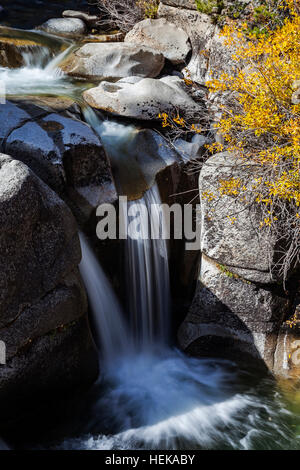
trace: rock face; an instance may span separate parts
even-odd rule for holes
[[[61,199],[38,178],[22,162],[14,160],[6,155],[0,154],[0,215],[2,227],[0,264],[1,268],[0,309],[0,340],[6,343],[6,364],[0,367],[0,402],[1,416],[10,416],[18,411],[20,403],[45,395],[49,392],[58,393],[63,390],[69,390],[81,383],[88,385],[98,376],[97,357],[86,319],[87,305],[86,296],[78,270],[81,254],[76,223],[70,211]]]
[[[292,309],[292,299],[283,290],[270,273],[270,267],[276,255],[277,247],[270,237],[259,229],[259,216],[253,207],[248,207],[246,203],[236,202],[235,198],[224,196],[217,198],[208,198],[206,194],[216,194],[220,180],[225,180],[230,177],[247,177],[251,185],[252,168],[228,153],[221,153],[212,157],[203,165],[199,180],[200,193],[201,247],[201,266],[196,293],[189,312],[179,331],[179,340],[182,348],[191,354],[202,356],[212,355],[228,358],[244,365],[251,363],[275,371],[275,351],[278,350],[277,340],[280,329]],[[231,219],[235,214],[237,219],[232,224]]]
[[[274,260],[276,247],[269,234],[260,228],[260,220],[257,211],[229,196],[222,196],[217,203],[206,198],[204,194],[211,193],[216,194],[220,180],[227,180],[232,177],[237,179],[246,173],[250,183],[253,170],[251,165],[242,164],[233,156],[225,152],[216,155],[209,159],[202,169],[199,182],[201,201],[201,251],[209,257],[228,267],[229,270],[247,280],[268,284],[280,279],[273,279],[270,273],[270,269]],[[210,213],[213,208],[215,216]],[[234,223],[232,223],[232,217],[235,217]]]
[[[194,81],[198,83],[203,84],[221,70],[227,71],[231,70],[233,63],[229,48],[224,46],[222,37],[220,37],[220,31],[218,26],[214,25],[210,16],[191,9],[181,8],[180,9],[170,5],[176,2],[169,0],[160,4],[158,12],[159,18],[164,18],[168,21],[175,24],[178,28],[182,28],[187,34],[191,42],[192,48],[192,56],[184,72]]]
[[[126,35],[125,40],[126,43],[130,43],[137,44],[149,47],[161,53],[174,64],[179,64],[184,62],[191,48],[188,36],[185,31],[168,22],[165,18],[155,19],[147,19],[137,23],[131,31]]]
[[[164,65],[164,55],[147,47],[129,43],[88,43],[83,46],[72,54],[69,55],[60,65],[63,71],[73,76],[95,79],[108,78],[114,79],[127,77],[129,76],[154,77],[158,76]]]
[[[50,34],[58,35],[66,37],[75,37],[83,34],[86,32],[86,28],[85,24],[82,19],[76,18],[54,18],[49,20],[38,28]]]
[[[65,10],[61,15],[65,18],[76,18],[81,20],[88,26],[92,28],[93,27],[97,26],[99,19],[100,18],[96,15],[91,15],[85,12],[78,11],[74,10]]]
[[[233,276],[229,271],[224,271],[220,265],[202,255],[200,276],[196,294],[189,312],[179,331],[179,336],[181,347],[192,355],[222,357],[235,361],[246,367],[251,364],[257,364],[263,368],[265,363],[272,371],[274,366],[274,355],[279,327],[290,305],[286,296],[281,296],[267,289]]]
[[[111,202],[115,200],[116,193],[109,162],[99,138],[88,125],[78,120],[56,113],[52,113],[38,106],[8,102],[0,107],[0,117],[5,115],[5,125],[1,127],[0,138],[0,149],[29,166],[35,173],[62,197],[70,197],[86,216],[102,202]]]
[[[167,5],[179,8],[182,8],[196,10],[197,8],[195,0],[161,0],[161,4]]]
[[[148,79],[137,80],[133,83],[123,81],[119,81],[115,83],[103,82],[96,88],[90,89],[83,93],[84,98],[90,106],[117,114],[122,116],[145,120],[150,120],[157,119],[160,112],[172,113],[177,110],[183,114],[192,111],[203,113],[202,107],[198,104],[188,95],[184,89],[184,82],[178,76],[168,76],[157,80],[146,78]]]

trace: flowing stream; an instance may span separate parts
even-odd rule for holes
[[[128,238],[125,243],[125,256],[124,279],[128,300],[127,305],[122,307],[86,238],[81,234],[81,243],[83,255],[80,270],[86,286],[95,326],[95,337],[101,356],[101,375],[91,393],[88,410],[82,419],[81,430],[61,442],[47,443],[44,448],[73,449],[275,449],[299,448],[299,424],[286,405],[273,383],[265,379],[258,381],[248,372],[239,370],[235,364],[217,359],[196,359],[187,356],[173,347],[170,336],[171,316],[171,307],[168,264],[168,249],[166,241],[143,239],[150,225],[148,210],[153,207],[153,224],[163,230],[164,222],[157,210],[160,199],[158,188],[152,185],[137,202],[132,200],[122,210],[130,228]],[[66,77],[59,69],[59,62],[69,51],[70,45],[53,57],[52,52],[45,47],[34,49],[24,55],[25,65],[19,69],[0,68],[0,78],[5,84],[8,94],[19,95],[47,94],[76,96],[82,89],[82,84]],[[83,111],[86,120],[101,137],[113,166],[121,173],[127,166],[130,174],[132,143],[137,131],[135,126],[102,120],[87,106]],[[136,226],[132,221],[137,208],[140,212],[140,223]],[[120,178],[120,189],[127,194]]]

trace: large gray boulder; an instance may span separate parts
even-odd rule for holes
[[[221,180],[227,180],[234,178],[254,183],[252,176],[254,169],[253,165],[244,163],[233,155],[225,152],[214,155],[204,164],[200,174],[199,182],[201,203],[201,251],[205,254],[219,263],[227,266],[229,270],[247,280],[262,283],[274,283],[277,279],[275,273],[271,274],[271,269],[276,259],[276,244],[269,232],[260,227],[261,219],[256,207],[246,202],[242,202],[237,198],[225,195],[220,196],[217,189]],[[215,199],[207,198],[207,194],[215,194]]]
[[[181,347],[193,355],[202,356],[213,355],[236,361],[247,366],[247,361],[256,362],[261,365],[266,364],[272,371],[274,364],[274,357],[278,332],[281,324],[290,307],[290,302],[287,296],[263,286],[259,286],[236,276],[214,261],[202,254],[201,267],[196,293],[188,315],[179,330],[178,336]]]
[[[179,28],[183,29],[189,37],[192,47],[192,55],[189,62],[183,71],[187,77],[198,83],[203,85],[210,79],[220,73],[220,70],[227,72],[231,71],[234,64],[231,56],[232,52],[228,47],[224,45],[224,39],[220,34],[220,28],[215,24],[210,16],[191,9],[181,8],[180,9],[169,5],[176,3],[169,0],[160,3],[158,11],[158,18],[164,18],[169,22],[173,23]]]
[[[193,100],[187,93],[184,88],[184,82],[178,76],[168,76],[160,79],[154,79],[148,78],[132,83],[121,81],[115,83],[103,82],[97,87],[85,91],[83,95],[85,100],[90,106],[117,114],[122,116],[145,120],[158,120],[160,112],[173,113],[178,112],[184,115],[193,111],[196,113],[203,113],[202,107]]]
[[[282,375],[279,364],[285,364],[282,344],[291,344],[286,338],[283,342],[280,333],[283,324],[292,312],[293,292],[287,293],[279,282],[280,278],[273,268],[279,248],[271,234],[260,227],[261,215],[256,205],[246,199],[218,193],[221,180],[226,181],[232,178],[239,179],[245,186],[253,184],[254,164],[245,162],[234,155],[224,152],[209,158],[201,169],[199,181],[200,199],[200,214],[199,212],[201,262],[195,297],[186,318],[180,327],[178,336],[181,347],[190,354],[198,356],[206,356],[213,355],[233,360],[243,365],[256,364]]]
[[[68,37],[74,37],[82,35],[86,32],[86,26],[83,20],[78,18],[54,18],[49,20],[39,27],[41,30],[51,34]]]
[[[57,113],[52,113],[43,108],[32,105],[8,102],[0,107],[0,117],[5,115],[5,121],[0,133],[0,149],[29,166],[35,173],[62,197],[70,197],[80,208],[87,217],[93,209],[103,202],[112,202],[117,198],[109,161],[99,138],[89,126],[83,122]]]
[[[159,19],[146,19],[136,24],[130,32],[125,36],[125,43],[130,43],[137,44],[149,47],[161,53],[174,64],[183,63],[191,49],[188,36],[184,30],[169,22],[164,18]]]
[[[151,77],[155,77],[159,75],[164,65],[164,56],[160,53],[148,47],[136,44],[126,43],[88,43],[83,46],[68,56],[60,65],[61,69],[68,74],[72,76],[88,78],[95,80],[105,78],[116,79],[130,76]]]
[[[0,402],[1,416],[10,416],[19,411],[13,407],[30,399],[43,399],[43,394],[50,390],[58,395],[63,390],[71,390],[81,382],[85,385],[89,384],[98,376],[97,356],[86,320],[87,306],[86,296],[78,269],[81,253],[76,223],[70,211],[63,201],[49,188],[23,163],[1,153],[0,158],[0,218],[2,229],[0,244],[0,340],[6,343],[6,364],[0,367]]]

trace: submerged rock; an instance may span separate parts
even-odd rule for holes
[[[81,254],[76,222],[66,204],[21,162],[0,154],[0,215],[2,230],[0,245],[0,268],[1,272],[0,305],[0,340],[6,343],[6,363],[0,367],[0,408],[2,417],[17,415],[24,403],[41,400],[50,392],[55,395],[67,390],[71,391],[75,387],[91,384],[97,377],[97,357],[86,320],[87,304],[86,296],[78,270]]]
[[[168,76],[157,80],[148,78],[131,83],[123,80],[115,83],[103,82],[96,88],[90,89],[84,92],[83,97],[90,106],[123,116],[144,120],[149,120],[158,119],[161,112],[172,113],[177,111],[184,114],[192,112],[199,113],[203,112],[203,108],[191,98],[184,89],[184,82],[178,76]]]
[[[86,31],[86,25],[82,19],[76,18],[54,18],[47,21],[38,28],[39,29],[51,34],[58,35],[66,37],[75,37],[84,34]]]
[[[129,76],[156,77],[161,71],[164,65],[164,56],[160,53],[148,47],[127,43],[88,43],[70,55],[60,64],[60,68],[65,72],[72,76],[94,79],[108,78],[115,79]]]
[[[183,29],[177,27],[173,24],[168,22],[164,17],[159,19],[147,19],[137,23],[131,31],[125,36],[125,42],[143,45],[151,48],[161,53],[174,64],[183,63],[191,49],[188,36]]]

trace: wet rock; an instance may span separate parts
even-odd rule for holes
[[[209,143],[208,139],[202,135],[197,134],[192,137],[192,140],[189,142],[182,139],[177,139],[174,143],[176,149],[181,156],[185,160],[191,160],[199,158],[205,150],[205,146]]]
[[[22,104],[18,105],[10,101],[6,101],[6,104],[1,104],[0,109],[0,119],[1,123],[0,132],[0,141],[2,151],[4,149],[5,140],[13,130],[20,127],[24,123],[29,120],[34,119],[43,115],[47,112],[42,108],[29,104],[23,107]]]
[[[33,52],[35,49],[36,51],[41,47],[33,41],[26,39],[22,39],[7,37],[0,37],[0,65],[3,67],[18,68],[24,65],[24,53]]]
[[[92,107],[104,110],[120,115],[137,119],[148,120],[158,119],[159,113],[164,112],[169,113],[178,112],[184,114],[193,110],[197,113],[203,113],[202,107],[194,101],[186,92],[184,88],[184,83],[179,77],[173,76],[168,76],[157,80],[147,78],[132,84],[124,81],[119,81],[115,83],[103,82],[96,88],[88,89],[83,96],[87,103]]]
[[[117,197],[108,159],[99,138],[88,125],[78,120],[55,113],[50,113],[44,109],[33,105],[29,107],[23,104],[23,108],[13,103],[8,103],[0,108],[0,115],[7,109],[9,118],[2,130],[3,134],[2,147],[3,151],[8,152],[15,158],[25,163],[44,181],[53,189],[64,198],[69,197],[82,210],[86,217],[102,202],[112,202]]]
[[[81,35],[86,32],[86,26],[82,19],[76,18],[54,18],[47,21],[42,25],[37,29],[39,29],[48,33],[65,37],[76,37]]]
[[[174,64],[183,63],[191,49],[188,36],[182,29],[177,27],[173,24],[168,22],[164,17],[159,19],[147,19],[137,23],[131,31],[125,36],[125,43],[131,43],[143,45],[151,48],[161,53]]]
[[[92,339],[86,324],[87,300],[78,269],[81,253],[76,223],[70,211],[63,201],[21,162],[1,153],[0,158],[0,215],[2,230],[0,245],[0,340],[5,341],[7,348],[6,364],[0,367],[0,402],[1,416],[15,414],[14,406],[10,407],[10,403],[20,401],[24,404],[28,396],[37,398],[42,388],[46,392],[47,387],[55,394],[79,384],[78,376],[83,384],[89,384],[97,377],[97,359]],[[74,344],[74,349],[69,349],[70,343]],[[63,369],[66,374],[63,379],[61,373]],[[51,334],[55,332],[55,340]],[[60,354],[64,350],[64,357]],[[35,367],[39,364],[39,370]]]
[[[164,65],[164,56],[161,54],[147,47],[128,43],[90,43],[85,45],[67,57],[60,65],[62,70],[72,76],[94,79],[108,78],[115,79],[129,76],[156,77],[161,71]]]
[[[154,184],[156,175],[160,170],[170,165],[179,160],[179,155],[160,134],[151,129],[138,129],[132,126],[131,130],[126,129],[125,138],[120,140],[117,144],[110,146],[111,136],[110,131],[115,136],[117,132],[121,135],[125,128],[121,124],[113,124],[108,121],[103,123],[103,140],[110,158],[112,168],[118,188],[120,194],[126,194],[130,200],[140,199],[149,188]]]

